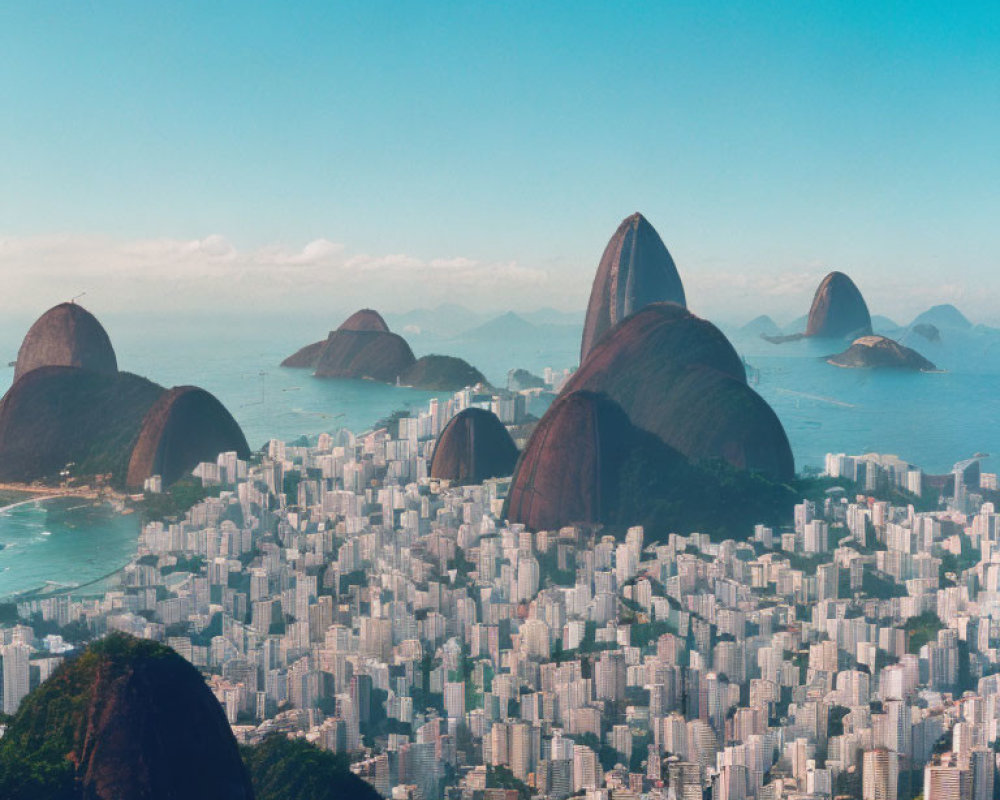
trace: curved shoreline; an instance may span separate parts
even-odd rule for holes
[[[76,495],[58,494],[53,494],[49,495],[44,495],[30,498],[10,504],[6,506],[0,507],[0,514],[18,507],[31,504],[38,502],[42,502],[67,496],[74,496]]]

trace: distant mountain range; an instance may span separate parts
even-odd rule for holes
[[[474,311],[457,304],[444,304],[434,308],[416,309],[404,313],[384,315],[391,328],[404,333],[409,337],[425,336],[446,339],[479,339],[485,337],[509,334],[522,335],[528,332],[538,333],[554,327],[562,329],[582,326],[584,311],[568,312],[546,307],[531,311],[507,312],[498,315]]]
[[[932,307],[915,318],[909,327],[913,327],[919,324],[926,324],[933,325],[939,329],[968,329],[974,326],[953,304],[941,304]]]
[[[919,325],[930,325],[942,330],[969,330],[976,328],[991,330],[990,326],[973,324],[961,311],[951,304],[938,304],[919,314],[907,325],[901,325],[885,315],[872,315],[872,326],[875,331],[882,333],[899,332],[912,329]],[[786,335],[800,333],[805,330],[808,317],[804,315],[794,319],[783,326],[778,325],[771,316],[763,314],[739,327],[740,332],[745,333],[774,335],[779,332]]]

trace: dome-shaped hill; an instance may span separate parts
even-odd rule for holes
[[[116,357],[108,335],[98,320],[81,306],[74,303],[63,303],[48,310],[31,326],[20,347],[15,367],[14,381],[34,369],[50,366],[78,367],[105,374],[114,374],[118,370]]]
[[[369,379],[393,384],[416,360],[407,342],[397,334],[379,331],[336,330],[329,335],[316,364],[315,373],[317,377],[338,378]]]
[[[432,354],[420,358],[398,377],[401,384],[430,391],[455,391],[481,383],[486,383],[486,379],[479,370],[460,358],[449,356]]]
[[[660,422],[654,432],[694,462],[722,459],[737,469],[756,472],[775,480],[787,481],[794,477],[794,462],[789,442],[781,422],[767,402],[743,382],[710,368],[689,365],[679,372],[665,392],[659,412]]]
[[[497,416],[487,410],[468,407],[449,421],[437,440],[431,462],[430,474],[432,478],[450,481],[457,484],[478,484],[489,478],[505,476],[512,474],[518,455],[517,447],[507,430]]]
[[[622,407],[633,425],[656,436],[694,462],[719,458],[738,468],[759,471],[773,479],[788,480],[795,474],[789,443],[780,423],[767,404],[746,384],[745,367],[735,350],[719,329],[676,304],[664,303],[649,305],[608,332],[568,382],[563,392],[582,390],[604,393]],[[710,397],[709,392],[719,392],[718,397]]]
[[[338,330],[382,332],[389,332],[389,328],[382,316],[376,311],[372,309],[361,309],[352,315],[339,326]]]
[[[650,223],[640,213],[635,213],[622,222],[610,240],[602,256],[592,288],[585,320],[581,351],[581,362],[585,360],[591,349],[610,328],[651,303],[667,301],[684,306],[686,302],[683,286],[673,260],[659,235]]]
[[[248,445],[241,429],[225,407],[212,395],[204,390],[193,386],[175,387],[164,393],[146,415],[128,466],[127,483],[129,487],[141,487],[146,479],[154,475],[160,475],[165,485],[173,483],[203,461],[214,461],[221,452],[236,451],[240,458],[246,459],[250,455]]]
[[[841,338],[852,335],[856,336],[870,334],[872,330],[872,323],[868,308],[860,291],[851,279],[843,273],[834,271],[828,274],[818,286],[809,312],[805,335],[810,337]]]
[[[540,420],[514,470],[504,512],[510,522],[523,524],[531,530],[552,530],[570,524],[608,525],[621,530],[633,525],[644,525],[654,537],[700,530],[718,539],[748,537],[758,521],[780,522],[794,496],[786,486],[769,481],[760,474],[737,469],[718,459],[696,465],[657,437],[632,425],[623,410],[605,395],[580,391],[561,395]]]
[[[22,376],[0,401],[0,480],[27,481],[55,478],[71,462],[73,475],[113,474],[115,482],[123,483],[132,448],[147,412],[164,392],[163,388],[143,378],[126,372],[109,374],[69,367],[39,367]]]
[[[303,368],[316,369],[319,364],[329,340],[338,332],[389,333],[389,328],[381,315],[373,309],[361,309],[350,316],[335,331],[331,331],[328,338],[305,346],[281,362],[281,367],[292,368]]]
[[[566,392],[582,389],[606,392],[632,416],[633,399],[644,395],[652,382],[662,389],[660,377],[688,364],[699,364],[709,366],[742,381],[746,380],[743,362],[724,334],[711,323],[696,316],[683,307],[673,303],[656,303],[647,306],[610,330],[595,347],[566,385]]]
[[[621,467],[632,438],[632,426],[623,410],[604,395],[581,391],[565,393],[550,407],[536,427],[516,467],[506,502],[505,514],[511,522],[521,523],[533,530],[554,529],[573,523],[592,524],[608,520],[616,501]]]
[[[208,800],[252,800],[253,792],[235,740],[220,705],[196,669],[171,649],[151,641],[114,634],[90,646],[80,657],[59,667],[52,676],[25,699],[0,742],[0,796],[7,798],[47,798],[63,800],[117,800],[121,798]]]

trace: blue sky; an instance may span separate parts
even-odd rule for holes
[[[765,310],[786,318],[804,312],[819,277],[834,267],[853,275],[875,311],[907,318],[936,300],[955,302],[974,318],[1000,322],[1000,3],[293,3],[38,3],[0,6],[0,281],[0,312],[40,306],[86,288],[94,310],[162,304],[198,309],[230,287],[250,306],[314,307],[337,299],[395,309],[452,299],[480,308],[583,307],[604,244],[623,216],[640,209],[657,227],[678,264],[694,311],[745,319]]]

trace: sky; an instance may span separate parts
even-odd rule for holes
[[[92,311],[297,313],[366,304],[389,312],[453,301],[478,310],[583,309],[604,246],[622,218],[638,209],[655,225],[676,261],[693,311],[709,317],[743,322],[763,312],[784,320],[806,313],[814,288],[827,270],[842,269],[856,280],[873,310],[905,322],[932,303],[953,302],[974,320],[1000,324],[1000,8],[997,2],[499,3],[392,2],[190,3],[41,2],[0,4],[0,314],[31,317],[83,290]]]

